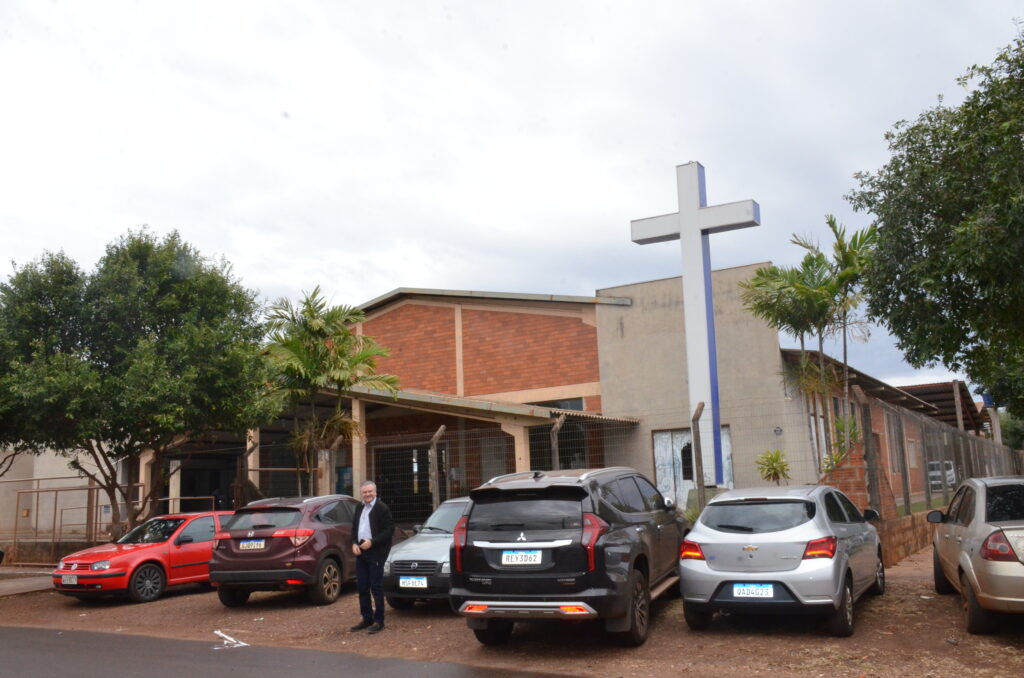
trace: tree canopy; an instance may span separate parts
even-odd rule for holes
[[[961,106],[945,106],[942,101],[920,114],[914,122],[900,121],[886,135],[891,157],[879,171],[857,173],[859,187],[846,196],[855,209],[873,213],[878,227],[878,242],[864,279],[869,315],[889,328],[908,361],[918,367],[942,362],[950,369],[966,371],[969,377],[1018,414],[1024,413],[1024,154],[1024,39],[1020,36],[997,56],[990,66],[972,66],[958,82],[969,90]]]
[[[92,273],[85,273],[63,253],[46,253],[37,261],[18,267],[0,287],[0,446],[27,454],[53,450],[68,457],[72,467],[102,486],[110,498],[115,526],[121,519],[118,503],[127,504],[129,525],[146,509],[145,501],[133,504],[129,490],[118,483],[117,462],[137,459],[147,449],[155,454],[154,472],[162,470],[161,461],[169,451],[214,431],[244,432],[278,414],[281,402],[271,397],[273,377],[261,352],[264,329],[255,293],[239,285],[226,262],[208,260],[174,232],[161,239],[144,230],[130,233],[110,245]],[[151,482],[151,494],[163,484]]]

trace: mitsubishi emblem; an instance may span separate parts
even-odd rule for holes
[[[526,536],[525,538],[525,533],[521,531],[520,535],[519,536],[516,541],[519,542],[523,542],[527,541]]]

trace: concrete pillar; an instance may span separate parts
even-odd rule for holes
[[[180,498],[181,494],[181,460],[174,459],[169,461],[169,484],[168,495],[169,499],[167,509],[169,513],[176,513],[180,512],[181,508]]]
[[[368,478],[368,465],[366,445],[365,405],[363,401],[353,398],[351,405],[351,415],[356,427],[356,432],[352,439],[352,469],[353,493],[358,496],[358,489],[361,483]]]
[[[526,427],[521,425],[503,423],[501,426],[502,431],[513,437],[514,445],[515,472],[522,472],[530,470],[529,440]]]
[[[248,478],[255,486],[259,487],[259,470],[260,463],[259,459],[260,445],[260,429],[251,429],[247,431],[246,466],[248,470]]]
[[[988,411],[990,419],[993,437],[994,442],[1001,445],[1003,442],[1001,432],[1001,422],[999,416],[998,408],[989,406]]]

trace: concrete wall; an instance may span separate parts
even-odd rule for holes
[[[641,419],[627,451],[630,463],[646,473],[653,474],[653,431],[690,428],[693,404],[689,403],[684,339],[682,289],[679,277],[598,290],[598,296],[630,297],[632,306],[597,306],[597,324],[603,413],[612,416],[629,416]],[[740,301],[738,283],[752,276],[761,263],[713,272],[721,411],[721,423],[730,429],[735,487],[749,487],[763,484],[753,460],[768,449],[781,449],[786,453],[794,483],[817,481],[806,416],[799,395],[788,393],[781,374],[783,369],[777,331],[744,310]],[[709,461],[710,443],[705,440],[705,459]]]

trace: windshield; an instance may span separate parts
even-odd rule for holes
[[[795,527],[812,519],[815,514],[815,504],[804,501],[759,501],[757,502],[745,502],[709,504],[700,517],[700,522],[712,529],[726,532],[749,533],[761,533],[781,531]]]
[[[580,498],[564,499],[558,495],[566,493],[546,492],[504,492],[499,494],[494,493],[482,494],[479,499],[475,499],[469,522],[469,529],[504,531],[567,529],[579,529],[582,525],[582,511]]]
[[[138,526],[122,537],[115,543],[126,544],[157,543],[167,541],[184,520],[179,518],[171,519],[152,519]]]
[[[989,487],[987,492],[986,503],[987,523],[1015,520],[1024,520],[1024,484],[1016,484],[1014,485],[1002,485]]]
[[[298,509],[290,508],[257,508],[250,509],[241,509],[232,516],[224,527],[225,530],[249,530],[275,528],[279,529],[293,526],[297,524],[301,517],[301,513]]]
[[[460,501],[459,503],[443,504],[431,515],[423,525],[421,529],[425,531],[443,532],[452,533],[456,524],[465,510],[466,504]]]

